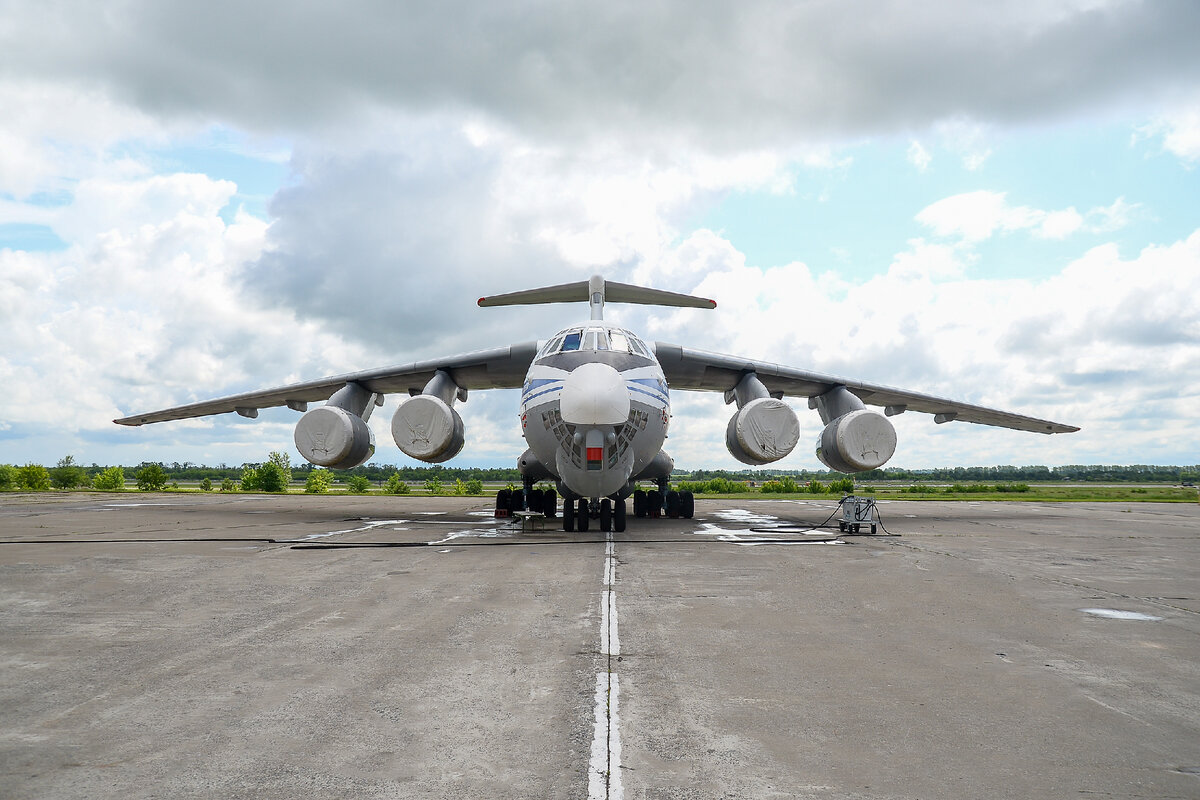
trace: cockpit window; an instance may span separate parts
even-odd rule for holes
[[[543,357],[561,352],[586,351],[610,351],[631,353],[644,357],[650,357],[648,348],[634,335],[627,331],[611,329],[589,327],[562,332],[547,342],[539,357]]]

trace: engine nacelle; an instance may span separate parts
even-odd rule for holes
[[[461,451],[465,443],[464,424],[459,414],[439,397],[432,394],[422,394],[410,398],[401,404],[392,418],[391,427],[393,437],[398,447],[408,456],[430,463],[438,463],[451,459]]]
[[[726,441],[728,452],[741,462],[752,465],[762,465],[782,459],[792,452],[800,437],[800,427],[795,412],[783,401],[768,397],[760,397],[745,404],[731,418],[727,426]]]
[[[302,456],[309,462],[322,467],[337,469],[350,469],[367,461],[374,455],[375,449],[374,437],[367,424],[361,417],[340,407],[327,405],[307,411],[297,423],[294,434],[295,443]]]
[[[897,439],[894,427],[883,415],[863,409],[849,412],[833,420],[824,428],[816,446],[816,456],[821,462],[834,471],[845,473],[861,472],[879,468],[891,458],[895,451]]]
[[[516,463],[524,483],[529,484],[554,477],[548,468],[537,458],[532,449],[526,449]]]

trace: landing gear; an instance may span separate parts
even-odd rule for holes
[[[626,504],[624,499],[615,501],[613,517],[613,529],[617,532],[624,532],[626,528]]]
[[[691,519],[694,515],[694,494],[689,491],[684,491],[679,493],[680,505],[680,516],[686,519]]]
[[[671,490],[666,493],[665,502],[666,513],[669,518],[676,519],[680,517],[680,497],[678,491]]]
[[[579,532],[587,532],[589,525],[589,505],[586,499],[582,498],[577,502],[576,521],[576,526]]]
[[[646,492],[641,489],[636,489],[633,494],[633,508],[635,517],[640,518],[647,516],[647,499]]]
[[[600,531],[607,532],[611,531],[612,515],[612,503],[610,499],[605,498],[600,501],[599,510]]]
[[[574,502],[570,499],[564,498],[563,507],[563,530],[566,532],[572,532],[574,528],[575,518]]]
[[[556,517],[557,495],[555,490],[551,488],[542,491],[542,511],[547,518],[552,519]]]
[[[663,499],[662,494],[658,489],[650,491],[647,495],[647,506],[648,516],[653,519],[660,519],[663,506]]]

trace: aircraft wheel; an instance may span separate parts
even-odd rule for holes
[[[877,528],[878,527],[874,524],[873,523],[870,527],[870,533],[872,534],[876,534]]]
[[[511,492],[507,489],[502,489],[497,492],[496,499],[496,516],[508,516],[511,499]]]
[[[577,529],[581,532],[586,532],[589,528],[589,504],[587,498],[581,498],[577,504],[577,511],[576,515]]]
[[[666,512],[668,517],[674,519],[679,518],[680,514],[680,500],[679,493],[674,490],[669,490],[666,494],[665,502]]]
[[[543,503],[543,495],[541,491],[532,488],[524,491],[529,511],[537,513],[542,513]]]
[[[660,518],[662,510],[662,494],[657,490],[651,490],[647,495],[647,508],[648,516],[655,519]]]
[[[694,517],[694,494],[690,491],[685,491],[680,493],[680,514],[683,518],[690,519]]]
[[[557,494],[554,489],[546,489],[542,494],[542,512],[548,518],[552,519],[556,517],[557,498]]]
[[[574,514],[574,504],[572,500],[568,499],[564,499],[563,506],[563,530],[566,532],[572,532],[574,528],[575,515]]]
[[[626,504],[624,499],[615,501],[614,506],[613,528],[615,532],[624,532],[626,528]]]
[[[600,501],[600,511],[599,515],[600,527],[600,531],[607,532],[611,531],[612,515],[612,507],[611,500],[605,498]]]
[[[843,521],[839,521],[838,526],[840,532],[845,532],[846,528],[846,523]]]
[[[525,502],[524,491],[521,489],[512,489],[510,497],[510,511],[520,511],[525,509]]]
[[[634,516],[640,518],[646,516],[647,511],[646,492],[640,489],[636,489],[633,494],[633,502]]]

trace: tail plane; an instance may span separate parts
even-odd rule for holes
[[[485,297],[478,299],[478,306],[485,307],[572,302],[589,302],[592,320],[602,320],[604,302],[632,303],[637,304],[714,309],[716,305],[715,301],[690,295],[611,281],[606,281],[601,275],[594,275],[588,280]]]

